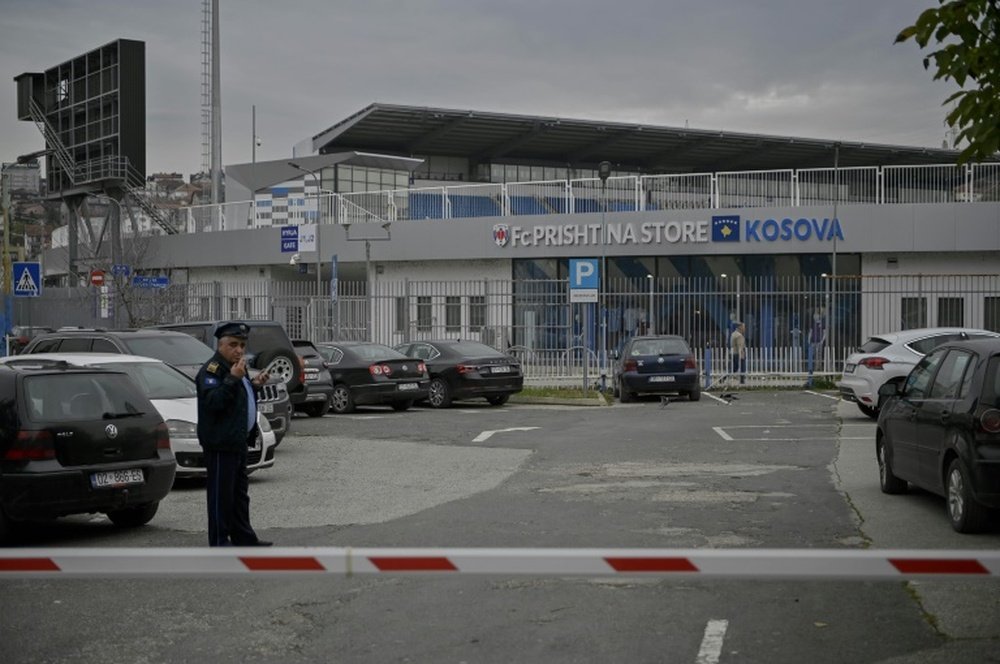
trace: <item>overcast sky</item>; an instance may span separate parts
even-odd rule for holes
[[[364,0],[221,0],[221,55],[224,164],[251,161],[251,106],[257,107],[258,161],[288,157],[295,143],[321,131],[374,102],[478,110],[919,146],[940,147],[945,137],[943,100],[955,89],[952,83],[934,82],[915,43],[892,44],[896,34],[936,0],[482,0]],[[201,0],[0,0],[0,65],[5,83],[0,128],[3,161],[43,148],[43,138],[32,123],[16,121],[16,74],[47,69],[119,37],[146,42],[147,171],[197,172],[201,164]]]

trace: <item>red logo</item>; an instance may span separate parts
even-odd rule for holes
[[[509,227],[505,224],[495,224],[493,228],[493,238],[496,245],[500,247],[503,247],[507,245],[509,238]]]
[[[103,286],[105,283],[105,272],[102,270],[96,269],[91,271],[90,276],[90,283],[95,286]]]

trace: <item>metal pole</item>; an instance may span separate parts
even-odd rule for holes
[[[601,319],[602,349],[600,365],[601,373],[601,392],[606,391],[607,384],[608,345],[607,324],[607,282],[608,278],[606,253],[607,237],[606,211],[607,207],[606,182],[611,172],[611,162],[603,161],[598,164],[598,175],[601,181],[602,189],[601,245],[602,255],[599,296],[599,306]]]
[[[322,293],[321,276],[322,259],[321,246],[321,227],[323,219],[321,194],[322,190],[321,185],[321,180],[313,170],[304,167],[294,162],[288,161],[288,165],[296,169],[307,173],[311,175],[315,182],[317,190],[316,194],[317,208],[316,251],[317,255],[316,264],[316,275],[317,297],[320,297]]]
[[[647,277],[649,281],[649,320],[647,328],[647,334],[655,334],[654,315],[654,278],[652,274],[648,274]]]
[[[834,354],[834,362],[836,363],[836,342],[837,338],[836,331],[835,317],[833,309],[836,305],[837,254],[837,235],[833,234],[833,240],[832,251],[831,306],[828,310],[828,319],[827,323],[829,331],[829,344]],[[836,221],[838,212],[839,192],[839,156],[840,142],[834,144],[834,196],[833,215],[834,221]],[[837,370],[836,364],[832,370]]]
[[[222,161],[222,137],[220,53],[220,25],[219,0],[212,0],[212,22],[211,45],[212,60],[211,81],[211,142],[211,201],[213,205],[218,205],[221,201]]]
[[[371,288],[370,249],[370,240],[365,238],[366,281],[366,294],[368,313],[368,324],[369,328],[367,341],[374,341],[373,335],[374,329],[374,319],[373,302]]]

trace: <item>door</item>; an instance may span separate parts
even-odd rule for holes
[[[917,432],[916,414],[927,398],[935,373],[947,351],[936,351],[922,358],[908,376],[904,384],[902,395],[896,401],[884,421],[891,446],[888,452],[894,473],[901,478],[917,482],[919,477],[919,454],[916,442]]]
[[[954,349],[947,353],[934,377],[927,395],[916,412],[913,441],[918,460],[916,484],[939,493],[944,489],[938,461],[941,457],[956,416],[955,407],[960,398],[966,372],[971,370],[973,355],[966,351]]]

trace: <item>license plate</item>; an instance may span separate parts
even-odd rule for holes
[[[306,401],[325,401],[327,398],[326,394],[320,393],[313,394],[307,395]]]
[[[856,367],[856,364],[852,364],[850,363],[845,365],[845,373],[853,373]]]
[[[492,373],[511,373],[511,367],[506,365],[501,365],[499,366],[494,366],[492,369]]]
[[[398,386],[398,390],[415,390],[419,387],[417,383],[400,383]]]
[[[269,403],[259,403],[258,406],[258,410],[263,414],[271,414],[274,412],[274,408],[273,404]]]
[[[127,469],[119,470],[98,472],[91,474],[91,483],[93,488],[103,488],[144,483],[144,477],[141,469]]]
[[[653,376],[648,380],[651,382],[674,382],[676,377],[672,376]]]

